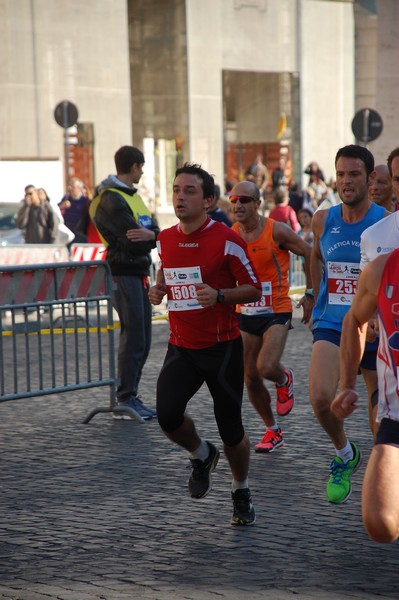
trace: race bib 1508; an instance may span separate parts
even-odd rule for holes
[[[196,284],[202,283],[201,271],[199,266],[175,268],[164,268],[163,270],[168,292],[168,299],[167,308],[171,311],[179,311],[194,310],[203,308],[198,302],[196,298]]]

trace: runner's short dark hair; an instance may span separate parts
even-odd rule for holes
[[[372,153],[365,147],[359,145],[351,144],[353,145],[348,145],[341,148],[338,151],[335,158],[335,167],[337,162],[340,157],[351,158],[356,158],[361,160],[364,164],[366,169],[367,177],[369,176],[374,169],[374,157]]]
[[[183,166],[177,169],[175,174],[175,178],[179,175],[184,173],[188,174],[197,175],[200,180],[201,179],[204,198],[208,198],[215,195],[215,186],[214,177],[202,168],[200,164],[186,162]]]

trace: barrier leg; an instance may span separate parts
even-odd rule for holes
[[[131,416],[140,423],[144,423],[145,421],[135,410],[129,407],[113,406],[115,407],[101,408],[97,408],[91,411],[84,420],[83,424],[89,423],[92,418],[97,414],[102,413],[123,413],[127,414]]]

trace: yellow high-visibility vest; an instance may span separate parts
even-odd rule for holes
[[[148,227],[152,222],[152,215],[140,196],[137,192],[132,195],[125,193],[119,189],[113,188],[105,188],[90,202],[89,211],[90,216],[94,224],[105,247],[108,247],[108,243],[103,237],[97,227],[95,221],[95,215],[100,201],[104,192],[107,191],[111,191],[117,193],[125,199],[131,210],[134,218],[138,224],[144,227]]]

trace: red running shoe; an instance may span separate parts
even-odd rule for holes
[[[293,387],[294,381],[294,372],[290,369],[285,369],[284,371],[288,378],[287,384],[281,386],[275,385],[277,394],[276,406],[277,414],[280,416],[284,416],[288,415],[291,411],[294,405],[294,391]]]
[[[262,441],[255,446],[255,452],[270,453],[284,444],[281,427],[276,430],[267,429]]]

